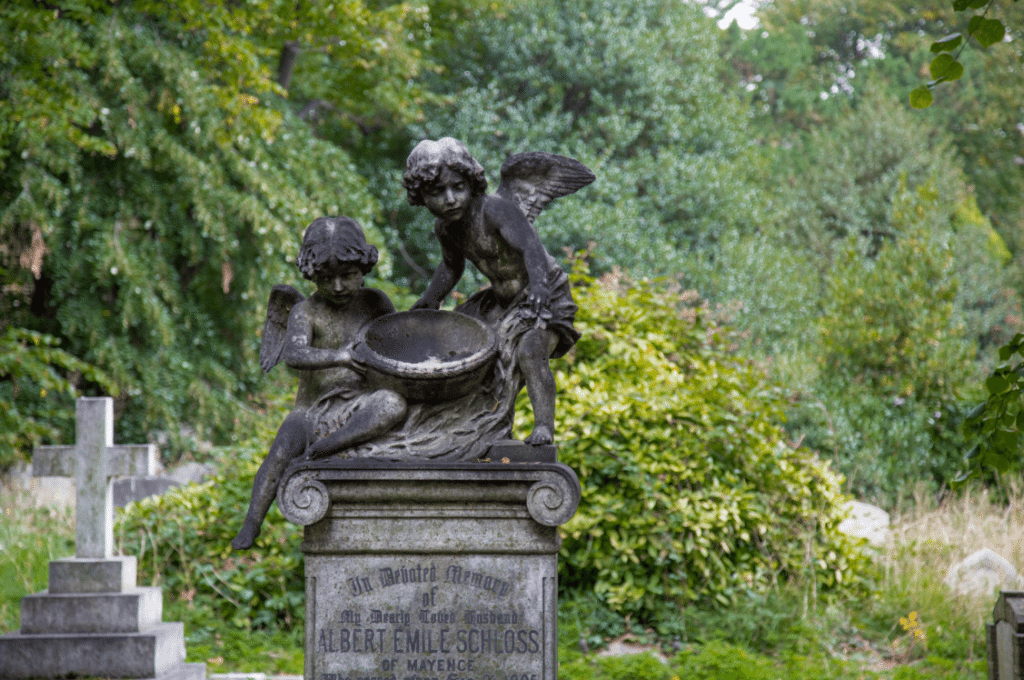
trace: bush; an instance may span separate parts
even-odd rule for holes
[[[241,629],[270,630],[291,628],[304,621],[304,557],[300,551],[301,529],[286,523],[275,506],[268,515],[251,554],[234,552],[229,543],[242,525],[256,471],[266,452],[264,442],[272,441],[273,431],[264,427],[248,447],[222,449],[222,471],[203,484],[180,487],[165,494],[128,505],[118,520],[118,540],[121,553],[139,556],[139,582],[163,586],[172,599],[187,602],[212,613],[211,619]],[[264,422],[278,424],[285,413],[264,418]]]
[[[692,305],[694,296],[654,282],[628,282],[615,274],[596,280],[577,275],[578,328],[584,336],[557,372],[560,391],[556,430],[562,443],[560,459],[579,473],[583,496],[576,516],[563,527],[561,584],[568,589],[593,590],[613,609],[645,621],[660,621],[684,604],[731,604],[740,594],[763,591],[780,581],[801,580],[824,592],[841,592],[864,585],[865,558],[837,528],[841,515],[840,479],[808,449],[787,445],[781,427],[781,395],[752,362],[731,351],[731,334],[708,321],[704,309]]]

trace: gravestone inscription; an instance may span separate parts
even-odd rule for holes
[[[306,526],[302,549],[306,557],[306,680],[421,680],[429,678],[460,680],[555,680],[557,673],[557,553],[561,543],[556,527],[571,518],[579,499],[579,483],[573,471],[562,464],[383,464],[371,461],[331,461],[291,467],[279,490],[278,503],[287,520]]]
[[[315,677],[324,680],[348,680],[352,671],[374,677],[447,677],[504,680],[539,680],[545,676],[552,610],[555,599],[553,575],[545,574],[542,564],[525,560],[512,566],[506,558],[479,556],[456,558],[437,558],[348,557],[343,570],[322,570],[316,584],[316,599],[329,604],[316,613],[315,652],[319,668]]]

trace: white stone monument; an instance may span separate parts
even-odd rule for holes
[[[154,445],[113,446],[113,401],[107,397],[78,399],[76,407],[76,445],[37,447],[32,458],[34,476],[74,476],[76,488],[76,557],[52,561],[49,566],[49,590],[22,598],[20,632],[0,636],[0,679],[55,678],[74,674],[118,678],[140,678],[162,680],[201,680],[206,677],[205,664],[185,664],[183,624],[163,622],[161,588],[136,586],[137,559],[133,556],[113,556],[112,477],[153,474],[157,453]]]

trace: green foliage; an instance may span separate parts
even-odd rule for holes
[[[913,480],[926,479],[940,486],[953,478],[964,442],[958,428],[972,394],[969,384],[978,377],[977,347],[1002,341],[1019,301],[1012,284],[1008,249],[975,204],[964,177],[948,167],[956,158],[928,126],[912,117],[876,87],[829,129],[815,130],[806,141],[777,158],[777,166],[794,181],[781,183],[774,193],[781,229],[751,236],[729,236],[713,265],[690,270],[705,295],[723,304],[738,302],[735,317],[749,347],[763,356],[790,392],[787,428],[792,437],[832,458],[853,492],[889,503]]]
[[[911,105],[917,108],[927,108],[932,102],[932,96],[925,97],[920,94],[921,90],[929,91],[940,83],[958,80],[963,76],[964,68],[958,59],[972,37],[984,49],[1003,41],[1007,31],[1005,26],[1001,20],[987,18],[988,13],[994,4],[995,0],[955,0],[952,4],[954,10],[959,13],[972,9],[985,9],[982,14],[971,15],[967,26],[966,37],[959,32],[950,34],[932,43],[929,51],[939,54],[930,62],[929,69],[932,80],[914,90],[917,94],[911,93]],[[960,48],[955,55],[945,54],[956,49],[959,45]]]
[[[327,96],[315,87],[333,87],[330,101],[359,116],[392,111],[416,114],[406,101],[418,63],[415,50],[405,45],[407,25],[424,18],[404,5],[375,11],[354,0],[337,6],[278,3],[154,3],[41,5],[28,2],[7,3],[0,12],[0,63],[4,63],[0,114],[0,262],[6,294],[0,308],[11,325],[60,337],[64,351],[103,370],[110,380],[101,385],[84,374],[76,387],[85,392],[118,391],[119,437],[145,440],[163,429],[175,445],[183,428],[192,428],[200,438],[228,441],[254,416],[247,404],[260,383],[256,359],[263,304],[271,284],[298,279],[292,264],[305,225],[318,215],[343,213],[361,220],[378,246],[384,243],[371,224],[378,208],[346,153],[316,138],[271,77],[268,66],[286,40],[308,47],[295,69],[296,87],[310,96]],[[376,273],[386,277],[390,266],[386,251]]]
[[[17,631],[20,626],[21,598],[27,594],[40,592],[47,588],[48,561],[74,555],[74,514],[70,510],[54,507],[35,507],[29,494],[19,489],[5,486],[0,489],[0,498],[4,499],[0,507],[0,560],[0,632]]]
[[[973,446],[964,457],[964,469],[955,477],[958,483],[980,476],[987,469],[1005,473],[1012,467],[1020,467],[1022,449],[1021,434],[1024,429],[1024,364],[1020,362],[1020,357],[1024,357],[1024,334],[1017,333],[1006,345],[999,348],[998,352],[1001,362],[985,380],[986,399],[969,413],[963,424],[964,432]]]
[[[230,548],[230,541],[242,525],[256,471],[265,453],[263,446],[258,445],[224,451],[222,471],[202,485],[191,485],[130,505],[118,519],[117,533],[120,551],[138,556],[140,581],[163,586],[170,597],[206,612],[201,626],[225,625],[242,630],[287,630],[303,620],[304,592],[303,557],[299,549],[302,530],[286,523],[275,507],[268,516],[251,553],[239,554]],[[262,440],[271,441],[274,433],[261,430]]]
[[[73,420],[76,391],[66,375],[75,374],[93,383],[112,388],[109,379],[100,371],[59,348],[59,340],[51,336],[10,326],[0,338],[0,470],[4,470],[20,459],[19,452],[29,450],[43,438],[53,438]]]
[[[868,261],[853,242],[841,254],[828,278],[828,299],[818,327],[823,349],[819,357],[822,372],[848,383],[857,383],[882,398],[901,396],[939,402],[954,399],[971,372],[974,348],[955,316],[954,302],[958,293],[950,250],[922,230],[904,234],[894,243],[884,245],[877,257]]]
[[[583,279],[575,294],[581,309],[576,322],[583,335],[566,367],[558,367],[559,401],[556,429],[563,444],[559,459],[577,470],[583,486],[580,510],[563,528],[564,587],[592,590],[612,608],[650,622],[663,619],[667,612],[696,601],[712,606],[731,603],[747,592],[761,592],[779,582],[798,580],[824,592],[839,593],[864,588],[866,559],[838,529],[843,498],[838,477],[808,449],[789,447],[780,426],[782,404],[779,393],[749,360],[730,352],[730,334],[708,322],[702,308],[692,306],[693,297],[651,282],[630,283],[610,275],[599,281]]]
[[[617,264],[643,276],[681,271],[686,251],[712,245],[726,229],[748,230],[758,219],[749,176],[758,159],[746,132],[741,102],[722,93],[716,78],[716,34],[699,7],[677,0],[646,0],[626,4],[597,0],[532,0],[478,15],[455,28],[450,48],[436,53],[444,70],[429,83],[453,105],[425,107],[424,118],[387,143],[376,139],[362,152],[362,164],[385,204],[394,209],[387,236],[394,252],[404,250],[422,271],[437,266],[429,214],[408,208],[398,180],[411,144],[424,137],[453,136],[463,140],[489,173],[491,191],[497,186],[499,168],[508,154],[540,150],[576,157],[593,169],[599,179],[577,196],[554,202],[536,222],[549,251],[579,250],[596,241],[591,263],[601,272]],[[425,276],[399,264],[398,270],[413,287],[425,284]],[[390,167],[381,162],[381,143],[395,153]],[[472,292],[480,281],[467,278],[462,292]]]

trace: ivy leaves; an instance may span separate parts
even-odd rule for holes
[[[922,109],[931,105],[933,98],[931,90],[940,83],[958,80],[963,76],[964,66],[957,60],[972,36],[983,49],[1003,41],[1006,35],[1005,25],[999,19],[993,19],[986,17],[996,0],[953,0],[953,9],[958,12],[984,8],[984,13],[972,16],[968,23],[966,37],[960,32],[952,33],[932,43],[930,51],[938,55],[929,63],[929,70],[932,80],[914,89],[910,94],[910,103],[915,108]]]
[[[999,349],[1000,364],[984,382],[989,397],[971,412],[964,423],[964,433],[976,442],[964,458],[965,468],[953,482],[960,484],[972,478],[980,477],[984,467],[1005,473],[1020,458],[1021,438],[1024,426],[1024,363],[1019,362],[1024,356],[1024,334],[1018,333],[1011,341]]]

